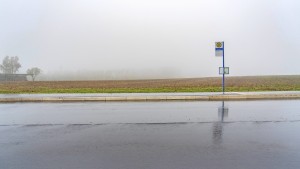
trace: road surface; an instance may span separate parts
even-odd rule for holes
[[[0,104],[0,169],[51,169],[55,168],[72,169],[200,169],[254,169],[294,169],[300,167],[300,137],[299,133],[300,127],[300,100],[273,100],[271,101],[232,101],[224,102],[224,107],[222,101],[198,101],[186,102],[182,101],[166,102],[91,102],[59,103],[10,103]]]

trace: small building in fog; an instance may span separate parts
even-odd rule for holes
[[[27,76],[29,75],[27,74],[2,74],[1,72],[0,77],[0,82],[7,81],[28,81]]]

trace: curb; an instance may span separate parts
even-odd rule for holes
[[[18,97],[4,98],[0,98],[0,103],[19,102],[75,102],[96,101],[102,102],[125,101],[168,101],[183,100],[190,101],[194,100],[199,101],[208,101],[231,100],[262,100],[285,99],[300,99],[300,94],[245,94],[241,95],[240,93],[235,95],[180,95],[168,96],[164,95],[150,96],[113,96],[81,97],[71,97],[67,96],[55,97]]]

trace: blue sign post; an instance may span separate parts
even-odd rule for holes
[[[229,68],[225,68],[225,56],[224,43],[223,41],[221,42],[216,42],[215,45],[215,55],[217,56],[221,56],[223,60],[222,71],[219,70],[220,74],[222,74],[223,78],[222,76],[222,90],[224,95],[225,91],[225,74],[228,74],[229,72]]]

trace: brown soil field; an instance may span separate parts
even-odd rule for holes
[[[174,79],[164,79],[142,80],[117,80],[95,81],[39,81],[33,82],[29,81],[25,82],[0,82],[0,93],[45,93],[76,92],[80,93],[95,92],[119,92],[113,89],[126,89],[130,92],[153,92],[161,92],[161,88],[163,92],[198,91],[220,91],[222,80],[220,77],[213,77],[211,78],[196,78]],[[258,76],[236,77],[226,77],[226,87],[231,91],[257,91],[280,90],[300,90],[300,75],[291,75],[287,76]],[[80,89],[89,89],[83,91]],[[122,90],[121,92],[126,92],[126,90]]]

